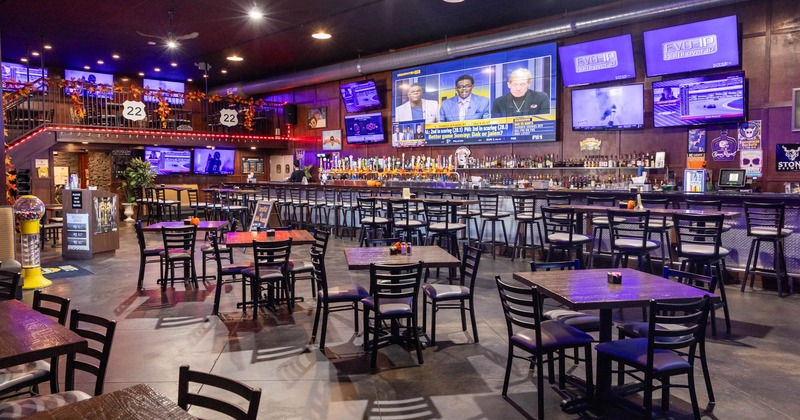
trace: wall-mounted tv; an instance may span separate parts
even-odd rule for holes
[[[734,66],[738,66],[740,62],[738,29],[736,15],[643,32],[646,67],[647,77]]]
[[[2,74],[2,78],[3,90],[11,91],[19,88],[18,86],[6,85],[7,82],[12,81],[24,83],[33,82],[47,76],[47,69],[44,69],[44,74],[42,74],[42,68],[38,67],[31,67],[21,64],[6,62],[2,62],[0,65],[0,71]],[[41,82],[35,85],[36,88],[41,90],[43,86],[46,91],[47,86]]]
[[[194,149],[193,157],[194,159],[194,174],[219,175],[233,175],[235,163],[235,150],[229,149],[199,149]]]
[[[184,83],[144,78],[143,81],[143,86],[147,89],[154,91],[158,91],[159,87],[163,92],[164,99],[170,104],[175,105],[183,105],[184,100],[182,95],[171,95],[166,92],[171,91],[175,93],[185,93],[185,88]],[[144,94],[144,102],[157,102],[156,95],[148,94]]]
[[[386,139],[383,127],[382,117],[381,113],[368,113],[370,114],[349,115],[344,117],[345,130],[346,134],[346,139],[348,144],[358,144],[377,143],[384,142]]]
[[[745,88],[745,78],[743,70],[735,72],[697,77],[653,82],[654,118],[655,127],[685,126],[702,125],[727,122],[736,122],[744,120],[747,108]]]
[[[641,129],[644,124],[644,91],[643,84],[628,85],[586,89],[572,89],[572,125],[574,131]]]
[[[561,65],[561,72],[564,85],[568,87],[594,83],[630,79],[636,77],[635,63],[633,53],[632,43],[630,34],[566,46],[558,48],[558,52]]]
[[[351,113],[371,111],[381,109],[382,106],[377,88],[373,79],[358,81],[340,85],[340,93],[347,112]]]
[[[156,170],[158,175],[177,174],[187,174],[191,173],[191,165],[192,151],[185,149],[175,149],[164,147],[145,147],[144,157]]]
[[[403,69],[393,72],[392,125],[404,124],[423,125],[425,140],[407,144],[434,146],[445,145],[556,141],[557,95],[556,44],[552,43]]]
[[[89,97],[108,98],[113,98],[113,75],[111,74],[100,73],[91,71],[83,71],[66,69],[64,79],[67,80],[79,81],[84,83],[84,94]],[[96,91],[97,85],[106,85],[109,91],[105,92],[100,92]],[[73,89],[67,88],[65,90],[67,94],[71,94]],[[92,87],[96,89],[93,91],[89,89]]]

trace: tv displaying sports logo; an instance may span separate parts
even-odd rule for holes
[[[113,75],[89,71],[70,70],[66,68],[65,73],[65,80],[78,81],[82,82],[84,86],[82,94],[90,97],[107,98],[113,98]],[[108,88],[108,91],[102,93],[97,91],[98,85],[106,85],[103,87]],[[65,89],[67,94],[71,94],[74,89],[69,88]]]
[[[392,126],[404,130],[413,126],[412,141],[393,132],[393,147],[528,142],[556,141],[557,80],[556,67],[556,44],[552,43],[393,71]],[[416,130],[421,124],[424,138],[419,139]],[[402,143],[394,138],[403,138]]]
[[[344,120],[347,144],[355,144],[378,143],[385,141],[385,134],[383,130],[382,116],[381,113],[372,113],[368,114],[364,114],[345,116]]]
[[[635,84],[631,85],[617,86],[578,90],[572,90],[572,125],[574,131],[641,129],[644,124],[644,93],[643,84]]]
[[[652,84],[654,107],[654,123],[656,127],[685,126],[702,125],[726,122],[735,122],[744,120],[747,107],[746,101],[744,72],[738,71],[729,73],[689,78],[660,81]]]
[[[563,82],[566,87],[583,85],[602,82],[629,79],[636,77],[635,63],[633,53],[632,43],[630,34],[561,47],[558,50],[561,67],[561,71]]]
[[[380,99],[374,80],[364,80],[340,85],[340,91],[345,108],[348,113],[352,113],[369,111],[381,109],[382,105]]]
[[[182,95],[171,95],[166,92],[171,91],[177,93],[185,93],[185,88],[184,83],[151,79],[143,79],[143,86],[147,89],[154,91],[162,90],[164,98],[169,104],[176,105],[183,105],[184,100]],[[144,102],[157,102],[157,98],[156,95],[150,94],[144,94]]]
[[[193,152],[194,166],[194,174],[219,175],[233,175],[235,163],[235,150],[229,149],[220,149],[198,148]]]
[[[646,64],[646,72],[648,77],[701,70],[736,66],[740,65],[738,29],[736,15],[643,32]]]

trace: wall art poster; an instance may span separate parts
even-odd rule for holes
[[[323,130],[322,133],[322,150],[342,150],[342,139],[341,130]]]
[[[327,114],[327,107],[318,107],[314,108],[308,109],[307,125],[309,129],[326,128],[327,126],[326,120]]]
[[[776,170],[779,172],[795,172],[800,171],[800,144],[778,144],[776,147]]]
[[[696,128],[694,129],[689,129],[688,136],[688,153],[693,153],[704,154],[706,150],[706,128]]]
[[[728,136],[728,132],[724,130],[720,132],[720,136],[712,140],[711,147],[713,161],[722,161],[729,162],[735,159],[738,148],[738,143],[736,138]]]
[[[738,138],[740,150],[752,150],[761,149],[761,120],[754,120],[739,124]]]
[[[763,151],[760,149],[756,150],[740,150],[740,168],[746,170],[746,177],[761,177],[763,168]]]
[[[114,231],[117,229],[117,207],[116,196],[111,197],[94,197],[93,201],[95,216],[95,234],[104,233]]]

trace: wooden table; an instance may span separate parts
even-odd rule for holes
[[[37,420],[74,419],[113,420],[190,420],[196,418],[180,408],[177,404],[145,384],[139,384],[131,387],[98,396],[34,415],[27,418]]]
[[[727,219],[731,219],[738,216],[741,212],[733,211],[719,211],[697,210],[666,208],[646,208],[643,210],[649,210],[651,217],[670,217],[676,214],[716,215],[721,214]],[[617,207],[610,207],[594,205],[555,205],[551,207],[560,208],[572,208],[577,214],[605,213],[609,210],[618,210],[627,211],[628,209],[621,209]]]
[[[542,272],[517,272],[512,275],[514,279],[524,284],[537,287],[543,295],[552,298],[572,310],[600,310],[600,324],[599,341],[604,342],[612,340],[612,310],[617,308],[642,307],[649,305],[649,300],[674,301],[678,302],[695,300],[707,295],[718,301],[717,296],[706,291],[654,275],[628,268],[610,270],[622,273],[622,285],[612,285],[607,282],[608,269],[570,270]],[[594,401],[602,407],[603,397],[611,386],[611,361],[601,364],[598,360],[597,373],[597,397]]]
[[[400,255],[402,254],[390,255],[390,250],[388,246],[380,246],[378,247],[346,248],[344,250],[346,262],[349,270],[360,270],[369,269],[371,263],[395,265],[400,264],[411,264],[422,261],[425,268],[459,268],[461,263],[457,258],[438,246],[412,246],[412,254]]]
[[[147,232],[158,231],[160,232],[162,227],[173,228],[188,226],[182,221],[173,221],[171,222],[160,222],[143,227],[142,230]],[[218,231],[227,225],[228,221],[200,221],[197,227],[197,231]]]
[[[0,301],[0,369],[62,355],[70,354],[85,350],[88,346],[87,340],[57,322],[53,319],[35,310],[16,300]]]
[[[395,200],[399,201],[406,200],[412,203],[416,203],[445,204],[449,206],[450,214],[450,220],[453,224],[458,222],[458,218],[457,214],[458,208],[462,207],[466,205],[479,204],[479,201],[475,199],[444,199],[419,197],[404,199],[403,197],[383,195],[379,195],[372,198],[383,201],[391,201]],[[390,221],[394,218],[388,208],[387,211],[387,217]]]
[[[230,247],[251,247],[254,240],[263,242],[266,241],[282,241],[292,238],[292,245],[309,245],[314,243],[315,239],[308,231],[302,230],[275,230],[275,237],[267,237],[266,231],[258,232],[228,232],[226,238],[226,245]]]

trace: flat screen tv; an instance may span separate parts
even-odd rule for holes
[[[64,78],[66,80],[79,81],[84,83],[84,90],[83,94],[90,97],[107,98],[113,98],[113,75],[89,71],[70,70],[66,68]],[[100,93],[96,89],[98,85],[106,85],[105,87],[109,88],[109,91]],[[71,94],[74,89],[69,88],[65,89],[67,94]],[[90,88],[96,88],[94,90]]]
[[[157,92],[160,88],[163,92],[164,99],[170,104],[175,105],[183,105],[184,100],[182,95],[171,95],[166,92],[171,91],[177,93],[185,93],[185,88],[184,83],[180,82],[166,81],[146,78],[142,80],[144,88]],[[157,102],[157,97],[153,94],[144,94],[144,102]]]
[[[2,74],[2,80],[3,90],[10,91],[16,90],[20,86],[7,85],[7,82],[14,81],[24,83],[33,82],[47,76],[47,69],[44,69],[44,74],[42,74],[42,68],[38,67],[31,67],[21,64],[6,62],[2,62],[0,65],[0,71]],[[40,82],[35,85],[37,89],[46,89],[46,85]]]
[[[192,150],[185,150],[162,147],[145,147],[144,157],[156,170],[158,175],[179,174],[187,174],[191,173],[191,166]]]
[[[745,78],[743,70],[729,73],[653,82],[652,86],[654,106],[654,127],[691,126],[744,121],[747,107],[745,89]]]
[[[370,79],[340,85],[340,92],[345,108],[348,113],[353,113],[371,111],[381,109],[382,106],[377,88],[374,81]]]
[[[194,150],[193,156],[194,162],[194,174],[217,175],[234,175],[235,150],[229,149],[215,149],[199,148]]]
[[[569,87],[609,81],[614,81],[635,78],[636,74],[632,43],[630,34],[561,47],[558,50],[561,67],[562,80],[565,86]]]
[[[393,127],[392,139],[394,147],[509,143],[556,141],[557,130],[557,45],[550,43],[397,70],[392,73],[392,126],[405,131],[405,126],[412,127],[415,135],[420,124],[425,138],[408,140],[406,134],[400,137]]]
[[[646,72],[648,77],[735,66],[740,64],[739,42],[737,20],[736,15],[643,32]]]
[[[644,91],[643,84],[634,84],[630,85],[616,86],[588,89],[572,89],[572,125],[574,131],[609,130],[642,129],[644,124]]]
[[[346,134],[346,139],[348,144],[364,144],[385,142],[386,138],[383,128],[382,116],[381,113],[367,113],[369,114],[349,115],[344,117],[345,130]]]

